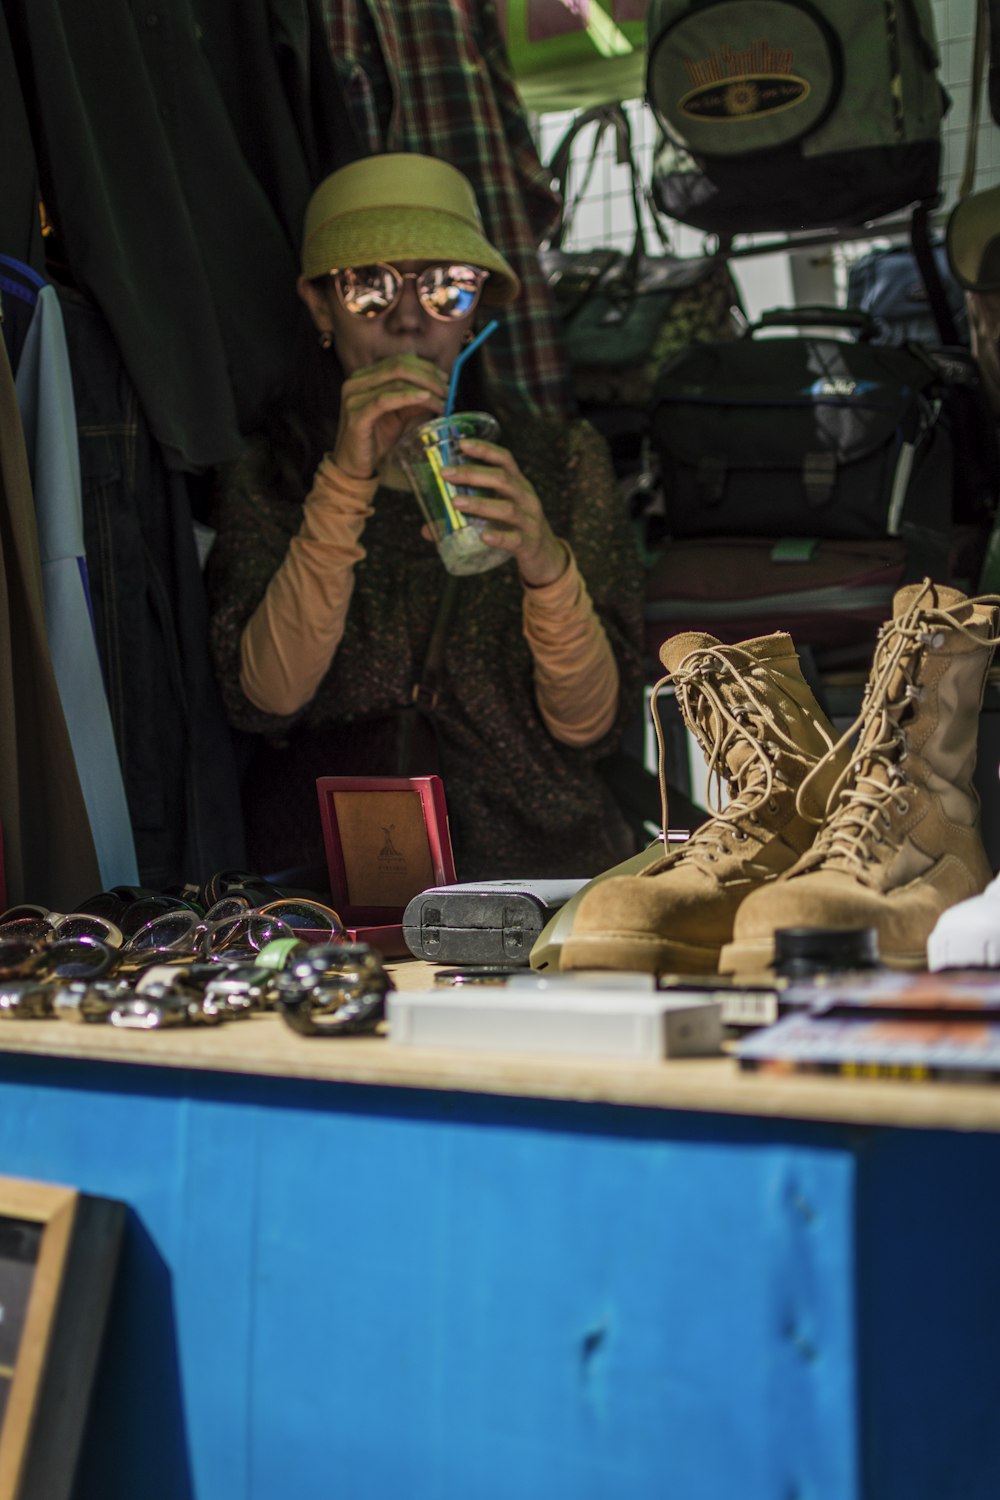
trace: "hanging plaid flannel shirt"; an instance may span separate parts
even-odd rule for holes
[[[565,416],[571,409],[566,366],[548,290],[538,264],[537,246],[558,220],[560,204],[536,151],[523,104],[515,87],[493,0],[323,0],[322,11],[334,60],[343,80],[361,141],[371,152],[413,150],[440,157],[461,169],[474,185],[487,233],[518,273],[524,290],[484,352],[490,378],[550,415]]]

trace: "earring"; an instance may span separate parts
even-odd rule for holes
[[[333,344],[333,337],[331,332],[324,330],[319,333],[319,341],[320,347],[324,350],[329,350]]]

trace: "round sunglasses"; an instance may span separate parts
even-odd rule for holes
[[[358,267],[332,270],[331,274],[340,301],[347,311],[359,317],[374,318],[387,312],[397,304],[402,294],[404,282],[412,279],[421,307],[433,318],[447,322],[467,317],[475,309],[489,273],[481,268],[461,263],[438,263],[418,272],[402,272],[390,264],[376,263]]]

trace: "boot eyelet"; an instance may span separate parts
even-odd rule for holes
[[[901,815],[907,815],[910,809],[910,805],[908,801],[904,799],[904,800],[898,803],[898,809]]]
[[[936,631],[931,640],[931,645],[933,649],[938,650],[944,645],[945,638],[943,633]]]
[[[777,799],[773,797],[768,799],[767,806],[769,813],[776,814],[779,810],[779,805]]]

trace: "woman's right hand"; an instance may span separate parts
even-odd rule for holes
[[[347,376],[341,390],[339,425],[332,458],[342,472],[355,479],[371,479],[403,433],[417,421],[427,420],[444,412],[448,387],[447,375],[429,361],[412,353],[386,357]]]

